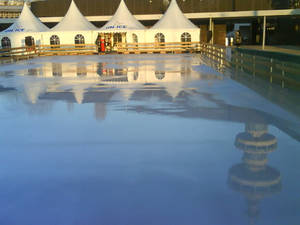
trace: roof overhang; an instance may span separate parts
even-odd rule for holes
[[[238,11],[220,12],[216,12],[194,13],[189,13],[183,14],[189,19],[207,19],[211,18],[215,19],[230,18],[253,18],[266,16],[269,17],[294,16],[300,16],[300,9],[289,9],[285,10],[268,10],[246,11]],[[160,14],[149,14],[145,15],[134,15],[140,21],[158,20],[164,15]],[[86,17],[89,21],[94,22],[107,22],[111,18],[111,14],[110,16],[88,16]],[[39,17],[40,20],[45,23],[56,23],[60,21],[63,17]],[[0,23],[13,23],[16,19],[0,19]]]

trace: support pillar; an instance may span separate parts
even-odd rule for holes
[[[267,20],[266,16],[264,16],[263,23],[263,34],[262,47],[263,51],[265,49],[266,39],[266,20]]]
[[[214,44],[214,23],[213,18],[210,18],[209,25],[209,31],[211,31],[212,37],[210,41],[210,44]]]

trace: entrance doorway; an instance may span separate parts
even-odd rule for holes
[[[116,33],[99,33],[98,37],[96,42],[98,46],[98,51],[101,52],[107,52],[116,51],[118,47],[118,44],[122,43],[126,43],[126,33],[124,32]]]
[[[32,36],[28,36],[26,37],[25,38],[25,44],[27,51],[31,51],[35,50],[35,41],[33,37]]]

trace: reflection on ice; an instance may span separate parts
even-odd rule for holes
[[[237,148],[244,152],[241,164],[234,165],[229,171],[229,177],[228,182],[230,187],[234,190],[244,195],[248,204],[247,214],[249,218],[249,224],[252,225],[256,224],[259,220],[260,214],[259,204],[264,198],[272,195],[281,192],[282,188],[281,180],[281,176],[279,171],[267,165],[268,159],[267,160],[268,154],[272,153],[277,147],[277,141],[276,137],[268,133],[268,125],[261,123],[248,123],[246,126],[246,131],[237,135],[235,144]]]
[[[289,115],[273,114],[273,110],[267,110],[275,107],[271,105],[267,106],[263,100],[251,95],[244,95],[249,91],[242,91],[243,95],[237,96],[231,96],[231,92],[227,95],[227,90],[213,89],[214,85],[226,78],[220,73],[201,62],[198,58],[191,55],[173,56],[144,56],[117,56],[104,57],[92,56],[83,57],[48,57],[36,59],[18,65],[12,75],[8,77],[4,74],[12,69],[12,65],[4,66],[1,70],[0,82],[6,87],[16,89],[21,92],[27,103],[34,105],[40,102],[44,105],[48,102],[63,101],[68,104],[73,103],[82,104],[91,103],[95,104],[95,117],[103,119],[106,114],[105,105],[119,102],[118,109],[122,110],[122,104],[126,104],[126,111],[133,111],[191,118],[203,118],[207,119],[246,122],[250,120],[252,114],[264,114],[272,124],[278,120],[278,115],[284,121],[289,120]],[[261,111],[256,108],[251,109],[247,106],[257,106],[257,99],[266,107]],[[281,129],[287,129],[289,122],[280,122],[278,126],[286,125]],[[208,88],[212,89],[215,93],[206,92]],[[101,109],[102,113],[96,113],[97,109]],[[217,94],[222,90],[222,95]]]
[[[1,188],[3,210],[0,215],[5,224],[70,224],[76,224],[82,221],[92,224],[119,224],[121,220],[128,224],[208,224],[245,224],[248,218],[250,224],[272,224],[274,214],[281,224],[297,224],[298,215],[291,219],[291,209],[300,203],[295,197],[295,190],[300,190],[297,179],[300,132],[299,114],[294,114],[248,88],[242,76],[235,81],[204,64],[196,55],[110,56],[46,57],[20,62],[15,65],[3,65],[0,69],[0,115],[4,129],[1,129]],[[273,91],[266,94],[276,102]],[[241,150],[241,155],[234,149],[234,139],[236,148]],[[288,102],[298,104],[298,99]],[[276,208],[280,203],[286,207]]]
[[[64,93],[68,92],[73,93],[76,102],[80,104],[85,101],[85,94],[91,89],[95,92],[100,92],[104,91],[109,87],[119,87],[125,100],[130,98],[135,89],[145,84],[152,84],[165,88],[171,97],[175,98],[182,89],[182,84],[187,81],[194,79],[199,79],[200,75],[194,71],[190,71],[191,65],[191,59],[177,60],[153,61],[148,59],[140,63],[129,62],[125,63],[116,61],[114,62],[97,62],[89,61],[73,63],[75,62],[47,62],[39,63],[40,67],[34,67],[30,66],[27,70],[23,70],[24,68],[15,71],[16,75],[13,80],[15,83],[10,85],[15,86],[19,89],[24,89],[28,101],[33,104],[36,104],[39,98],[43,98],[43,95],[51,93]],[[125,88],[120,88],[120,85],[129,85]],[[3,70],[2,75],[6,72]]]

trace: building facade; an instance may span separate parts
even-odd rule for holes
[[[20,15],[24,2],[23,0],[3,0],[1,1],[0,2],[0,18],[16,18]]]
[[[300,0],[177,0],[178,5],[184,13],[197,15],[190,19],[201,29],[201,41],[209,41],[209,31],[213,30],[213,43],[220,44],[225,44],[225,37],[237,27],[242,30],[244,44],[261,44],[263,33],[263,17],[254,15],[259,10],[295,9],[300,8]],[[267,20],[267,29],[266,34],[267,44],[295,44],[300,45],[300,12],[299,9],[297,15],[281,16],[269,16]],[[98,27],[103,26],[110,16],[114,14],[121,0],[74,0],[80,11],[85,16]],[[125,0],[126,4],[131,12],[138,17],[145,26],[150,27],[155,24],[168,7],[170,0]],[[31,0],[31,9],[36,16],[41,18],[48,27],[54,27],[66,13],[72,0]],[[24,1],[22,0],[0,0],[0,29],[2,30],[8,26],[8,18],[1,20],[1,8],[7,10],[9,6],[19,7],[18,11],[11,11],[10,17],[17,17]],[[213,18],[213,25],[209,26],[210,13],[220,12],[225,14],[236,15],[232,17],[217,18]],[[240,12],[245,12],[252,10],[254,14],[248,17],[239,17]],[[237,24],[247,24],[244,26],[237,26]],[[197,17],[201,14],[208,17]]]
[[[248,1],[242,0],[176,0],[184,13],[214,12],[235,11],[261,10],[284,9],[299,7],[299,0],[252,0]],[[85,16],[89,16],[112,15],[115,11],[119,3],[119,0],[75,0],[76,3],[81,11]],[[47,0],[49,1],[33,2],[32,5],[32,11],[39,17],[63,17],[67,10],[71,0]],[[126,0],[126,4],[133,14],[162,14],[166,9],[170,0]]]

